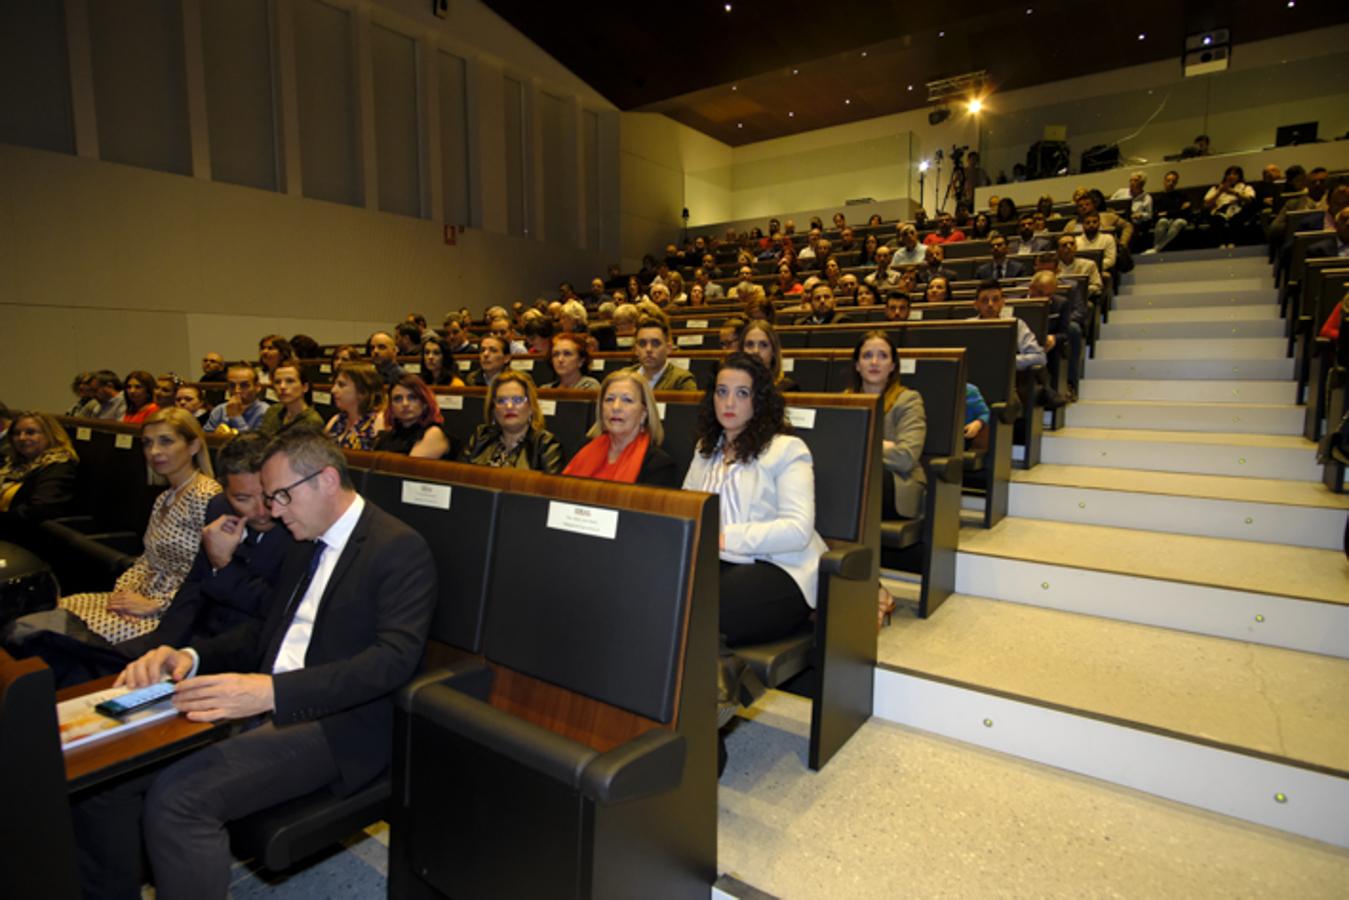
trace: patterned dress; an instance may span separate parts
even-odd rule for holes
[[[381,425],[379,412],[373,412],[361,417],[353,426],[345,414],[339,413],[328,427],[328,433],[342,449],[361,450],[372,450],[381,430]]]
[[[133,591],[160,604],[159,611],[151,615],[127,620],[109,611],[107,605],[111,592],[78,594],[60,599],[59,605],[80,618],[94,631],[114,644],[146,634],[156,628],[161,614],[166,609],[189,572],[201,545],[201,535],[207,503],[222,490],[216,481],[204,475],[198,475],[175,495],[172,490],[166,491],[156,499],[144,537],[144,553],[116,580],[115,589]]]

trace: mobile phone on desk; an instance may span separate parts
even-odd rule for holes
[[[134,712],[159,702],[171,696],[176,688],[174,683],[165,681],[139,689],[130,691],[124,695],[101,702],[95,706],[95,710],[99,713],[112,718],[121,719]]]

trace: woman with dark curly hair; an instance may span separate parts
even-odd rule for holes
[[[719,494],[721,514],[721,630],[730,645],[769,641],[786,635],[806,619],[815,604],[819,557],[827,548],[814,530],[815,508],[813,461],[805,442],[789,434],[784,400],[759,357],[734,352],[720,364],[713,388],[703,396],[695,433],[696,451],[682,486]]]
[[[1005,231],[1018,222],[1018,212],[1016,204],[1010,197],[1002,197],[997,204],[994,219],[994,225],[1006,226]]]

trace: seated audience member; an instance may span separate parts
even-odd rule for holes
[[[1202,157],[1211,155],[1211,142],[1209,136],[1205,134],[1201,134],[1196,136],[1192,144],[1181,151],[1181,158],[1185,159],[1198,157]]]
[[[99,404],[95,398],[96,380],[93,372],[81,372],[76,375],[72,382],[71,389],[76,396],[76,401],[65,414],[74,417],[84,417],[93,418]]]
[[[423,336],[422,329],[413,323],[403,322],[396,327],[394,333],[395,345],[398,356],[408,356],[417,354]]]
[[[378,331],[371,334],[367,341],[366,354],[384,386],[394,385],[405,372],[397,362],[398,351],[395,339],[388,332]]]
[[[128,424],[140,424],[160,409],[152,398],[156,383],[154,376],[142,369],[129,373],[123,381],[124,387],[123,391],[126,401],[126,410],[121,421]]]
[[[618,347],[632,346],[635,338],[637,322],[640,317],[639,311],[635,305],[630,303],[623,303],[616,307],[612,316],[613,327]]]
[[[564,333],[585,334],[588,329],[589,312],[583,304],[575,300],[571,300],[563,303],[557,326],[557,332]]]
[[[1006,230],[1017,224],[1019,219],[1016,203],[1009,197],[1003,197],[998,199],[995,207],[994,224]]]
[[[220,353],[212,351],[205,353],[201,361],[202,371],[199,381],[206,382],[221,382],[225,380],[226,368],[224,358]]]
[[[320,416],[307,402],[308,385],[298,362],[292,359],[277,367],[272,374],[272,386],[277,396],[277,402],[268,408],[257,428],[258,433],[270,438],[290,428],[299,427],[323,430],[324,424]]]
[[[1113,199],[1130,199],[1130,207],[1129,220],[1135,227],[1135,233],[1150,226],[1154,216],[1154,209],[1153,198],[1145,189],[1147,177],[1143,171],[1135,171],[1130,175],[1128,187],[1117,193]]]
[[[1221,182],[1213,186],[1206,192],[1203,202],[1204,213],[1219,245],[1234,246],[1234,241],[1240,237],[1240,232],[1249,222],[1254,207],[1255,191],[1244,183],[1244,174],[1240,166],[1233,165],[1226,168]]]
[[[1058,252],[1057,274],[1084,275],[1088,280],[1088,298],[1094,300],[1099,300],[1104,290],[1101,274],[1094,261],[1076,256],[1076,238],[1071,235],[1064,234],[1059,237],[1057,246]]]
[[[156,477],[167,481],[170,487],[156,499],[143,540],[144,553],[118,578],[112,592],[79,594],[61,598],[57,606],[82,621],[88,631],[113,644],[151,632],[184,580],[199,550],[207,503],[222,490],[213,477],[212,465],[204,434],[194,417],[182,410],[171,408],[154,413],[142,424],[141,443],[148,467]]]
[[[447,317],[445,325],[445,332],[444,347],[446,355],[476,353],[478,349],[472,340],[472,336],[457,319]]]
[[[1349,184],[1340,184],[1333,189],[1328,196],[1322,227],[1325,230],[1331,231],[1335,230],[1336,217],[1341,210],[1349,206]]]
[[[823,236],[820,228],[816,227],[812,227],[808,233],[806,245],[798,252],[797,256],[798,260],[804,264],[808,262],[816,259],[818,252],[818,245]]]
[[[919,243],[919,230],[910,223],[903,223],[898,234],[898,246],[894,252],[894,258],[890,261],[895,267],[906,266],[920,266],[927,257],[927,251],[923,245]]]
[[[668,323],[663,320],[648,316],[638,324],[634,345],[636,349],[637,366],[654,390],[666,390],[685,391],[697,390],[696,380],[688,369],[669,363],[669,355],[673,348]]]
[[[1332,257],[1349,258],[1349,206],[1339,209],[1335,217],[1335,235],[1320,241],[1308,247],[1306,253],[1306,258],[1319,258]]]
[[[322,356],[321,346],[316,339],[306,334],[296,334],[291,337],[290,343],[294,356],[297,360],[306,361],[311,364]],[[420,320],[424,323],[424,317]]]
[[[856,304],[856,300],[859,283],[856,275],[850,273],[846,273],[839,276],[837,290],[839,303],[850,304]]]
[[[38,412],[20,412],[13,414],[6,437],[8,452],[0,456],[0,539],[21,543],[35,525],[48,519],[71,514],[75,506],[78,457],[66,432],[51,415]]]
[[[671,304],[671,294],[668,286],[662,282],[656,281],[651,285],[649,293],[652,302],[663,309]]]
[[[596,405],[596,420],[588,434],[592,438],[569,462],[562,474],[677,489],[680,483],[675,461],[662,449],[664,434],[653,392],[648,382],[634,369],[612,372],[600,387]]]
[[[643,300],[649,299],[648,295],[642,290],[641,281],[637,275],[633,275],[628,278],[626,287],[627,299],[629,303],[635,304]]]
[[[864,282],[857,284],[856,297],[856,305],[860,307],[878,305],[879,301],[879,296],[877,290]]]
[[[835,254],[850,254],[858,251],[860,246],[856,240],[854,232],[851,227],[845,226],[840,229],[838,245],[834,247]]]
[[[383,382],[373,366],[364,362],[341,366],[334,381],[331,392],[333,405],[338,411],[327,423],[324,430],[342,449],[371,450],[380,433],[385,429],[385,399]]]
[[[1018,278],[1026,274],[1025,266],[1019,261],[1008,258],[1008,243],[1005,237],[995,234],[990,240],[991,261],[980,265],[975,274],[978,280],[986,280],[990,279],[999,280]]]
[[[715,267],[708,267],[705,263],[703,268],[695,270],[695,282],[703,287],[704,296],[709,303],[723,299],[726,295],[723,287],[711,280],[715,271]]]
[[[1064,227],[1063,233],[1077,235],[1084,231],[1086,217],[1094,212],[1098,217],[1099,228],[1112,232],[1118,239],[1119,245],[1127,246],[1128,242],[1132,239],[1133,227],[1131,223],[1105,208],[1104,197],[1099,191],[1080,189],[1080,193],[1075,193],[1074,200],[1078,215]]]
[[[923,302],[933,303],[938,302],[951,302],[955,299],[951,292],[950,283],[946,277],[938,276],[930,280],[926,286]]]
[[[288,556],[271,602],[284,610],[263,625],[247,623],[216,638],[195,643],[190,652],[163,645],[135,662],[119,678],[131,688],[166,679],[178,682],[174,703],[195,720],[240,719],[256,725],[177,761],[157,774],[144,797],[144,839],[159,896],[222,898],[229,892],[230,860],[226,822],[325,787],[340,798],[365,785],[389,767],[393,692],[409,680],[420,661],[437,593],[435,566],[423,538],[357,495],[340,451],[309,433],[291,432],[271,446],[261,474],[272,508],[299,542]],[[84,822],[81,871],[97,870],[101,862],[123,878],[140,855],[139,842],[117,833],[138,831],[139,792],[119,795],[119,808],[77,809]],[[127,896],[116,877],[98,883],[113,896]],[[315,570],[304,591],[297,585],[308,566]]]
[[[988,433],[991,411],[978,387],[970,383],[965,384],[965,410],[963,436],[967,447],[976,450],[987,449]]]
[[[249,364],[237,364],[229,367],[227,374],[229,389],[226,401],[216,406],[209,415],[205,427],[205,431],[228,433],[253,430],[260,424],[269,404],[259,399],[259,387],[256,370]]]
[[[192,414],[204,428],[210,410],[206,407],[201,388],[193,384],[183,384],[178,387],[174,399],[174,405]]]
[[[778,286],[783,296],[799,295],[803,290],[801,282],[796,278],[794,270],[790,263],[784,262],[778,265]]]
[[[542,387],[582,390],[598,390],[601,383],[589,374],[590,354],[588,343],[582,336],[564,332],[553,339],[550,360],[556,379]]]
[[[719,345],[724,357],[732,353],[741,351],[741,340],[743,331],[747,324],[746,319],[739,317],[731,317],[724,321],[719,330]]]
[[[420,376],[427,385],[448,386],[463,386],[464,382],[459,376],[447,348],[445,339],[434,335],[423,340],[419,351],[421,369]]]
[[[1190,226],[1191,204],[1178,189],[1179,173],[1173,170],[1164,174],[1163,191],[1152,196],[1155,218],[1153,247],[1144,254],[1160,253]]]
[[[876,250],[876,267],[875,271],[865,276],[864,281],[875,289],[882,290],[893,286],[898,282],[900,275],[899,271],[891,266],[893,254],[889,247],[882,245]]]
[[[1344,352],[1344,343],[1341,339],[1346,330],[1344,326],[1345,317],[1349,312],[1349,292],[1346,292],[1340,303],[1336,304],[1321,326],[1318,335],[1337,344],[1337,357],[1343,366]]]
[[[926,417],[924,404],[918,392],[904,387],[900,381],[898,352],[883,331],[870,331],[864,335],[854,348],[852,382],[848,392],[881,396],[884,411],[882,452],[884,466],[891,477],[883,482],[882,518],[912,519],[922,514],[924,493],[927,479],[921,460],[926,437]],[[895,609],[894,599],[882,585],[878,593],[878,627]]]
[[[1031,216],[1022,216],[1018,223],[1018,242],[1016,254],[1020,256],[1037,254],[1053,249],[1053,243],[1049,238],[1037,235],[1035,225],[1035,218]]]
[[[751,320],[745,327],[741,335],[741,348],[742,352],[760,359],[773,377],[773,383],[781,393],[801,391],[799,385],[791,378],[784,374],[780,339],[770,323],[760,320]]]
[[[926,284],[933,279],[939,277],[946,279],[948,283],[957,280],[957,274],[954,270],[944,266],[944,256],[945,252],[941,244],[927,246],[925,253],[925,264],[915,270],[918,284]]]
[[[835,300],[833,291],[827,283],[820,282],[814,285],[811,291],[810,297],[811,313],[796,319],[795,325],[816,325],[845,323],[851,321],[849,317],[835,308]]]
[[[589,293],[584,298],[580,298],[585,307],[590,310],[596,309],[600,303],[607,299],[607,291],[605,290],[604,279],[599,277],[591,278]]]
[[[899,292],[891,292],[886,299],[884,315],[886,321],[909,321],[911,314],[911,302],[907,293]]]
[[[1079,380],[1079,369],[1085,330],[1087,322],[1087,311],[1080,302],[1074,302],[1066,295],[1059,293],[1057,277],[1053,271],[1041,270],[1032,277],[1028,291],[1028,299],[1046,299],[1050,301],[1049,327],[1046,339],[1046,351],[1052,351],[1062,342],[1067,348],[1067,380],[1071,399],[1076,399]],[[1061,354],[1051,352],[1048,357],[1048,370],[1052,384],[1058,384],[1058,369]]]
[[[671,304],[675,306],[683,306],[688,304],[689,300],[685,287],[683,276],[677,271],[672,271],[666,280],[667,286],[670,292]]]
[[[470,371],[464,382],[469,386],[490,386],[497,376],[509,368],[510,357],[506,340],[496,335],[490,334],[483,337],[480,342],[478,367]]]
[[[738,271],[738,281],[727,293],[727,299],[743,299],[743,295],[752,290],[754,286],[752,266],[747,265],[742,265]]]
[[[269,335],[260,339],[258,347],[259,375],[259,382],[264,385],[271,385],[271,373],[283,362],[295,358],[294,351],[288,340],[279,335]]]
[[[181,381],[175,374],[167,373],[158,376],[155,382],[153,398],[157,408],[165,408],[175,405],[176,390]]]
[[[981,212],[974,216],[968,233],[967,238],[971,240],[987,240],[994,232],[992,221],[990,217],[987,213]]]
[[[1092,212],[1083,217],[1082,230],[1075,238],[1077,250],[1102,250],[1102,274],[1113,277],[1116,269],[1117,245],[1114,236],[1101,231],[1101,223],[1099,214]]]
[[[512,370],[501,373],[489,386],[484,405],[484,424],[478,426],[460,456],[461,462],[497,468],[521,468],[557,475],[562,470],[562,449],[555,436],[545,428],[544,418],[538,403],[534,382],[527,374]]]
[[[835,213],[831,219],[836,230],[841,230],[847,227],[846,218],[845,214],[841,211]]]
[[[813,465],[810,450],[801,439],[791,435],[782,395],[773,386],[770,374],[757,357],[735,352],[719,364],[713,387],[702,396],[695,433],[695,452],[682,487],[720,495],[720,630],[725,645],[734,646],[775,640],[793,632],[816,607],[819,558],[828,548],[815,530],[815,498]],[[724,727],[734,715],[736,703],[750,687],[743,664],[723,650],[718,671],[718,725]],[[719,750],[719,769],[724,763],[724,744]]]
[[[552,320],[543,316],[536,316],[528,319],[523,328],[526,350],[529,355],[546,357],[550,356],[552,339],[555,333],[555,328]]]
[[[689,302],[689,306],[694,307],[700,307],[706,305],[707,302],[703,286],[695,282],[688,288]]]
[[[954,221],[950,213],[943,211],[938,213],[936,230],[923,237],[923,244],[930,246],[963,241],[967,238],[964,233],[954,227]]]
[[[434,395],[424,381],[416,375],[405,374],[390,391],[387,428],[378,435],[373,450],[430,459],[453,458],[452,443],[442,427],[443,420]]]
[[[1054,210],[1054,202],[1051,196],[1046,194],[1041,196],[1036,202],[1035,212],[1043,217],[1046,222],[1064,217]]]
[[[878,226],[883,224],[883,217],[879,214],[872,214],[868,220],[868,226]]]
[[[842,269],[836,258],[832,256],[825,260],[824,266],[822,270],[825,281],[833,288],[837,297],[841,292],[841,287],[840,283],[842,276]]]
[[[880,243],[875,234],[868,234],[862,244],[855,265],[860,266],[869,266],[875,264],[875,259]]]
[[[1018,371],[1046,364],[1046,356],[1030,327],[1021,319],[1014,316],[1013,321],[1017,322],[1017,344],[1016,367]],[[990,280],[980,283],[975,302],[977,313],[971,320],[995,320],[1001,318],[1005,302],[1000,285]]]
[[[360,362],[361,358],[360,351],[355,346],[348,344],[340,346],[333,352],[332,365],[334,369],[342,365]]]

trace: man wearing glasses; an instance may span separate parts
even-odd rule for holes
[[[340,451],[321,434],[299,431],[283,433],[268,446],[261,470],[264,503],[297,540],[283,565],[266,622],[254,621],[185,649],[162,646],[126,667],[118,682],[140,688],[166,678],[176,682],[175,707],[197,721],[237,720],[244,731],[183,758],[154,777],[144,801],[144,837],[160,897],[226,897],[231,859],[225,823],[327,786],[342,797],[377,777],[389,765],[394,692],[411,678],[421,657],[437,592],[437,574],[429,549],[419,534],[357,495]],[[86,886],[125,880],[139,888],[138,852],[128,853],[131,835],[110,842],[83,840],[81,874]]]

